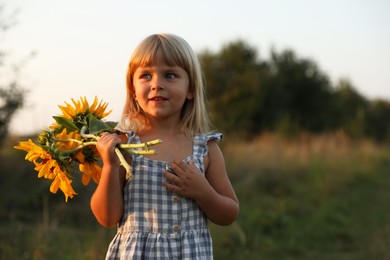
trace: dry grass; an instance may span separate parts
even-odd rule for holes
[[[388,147],[381,146],[368,139],[352,140],[342,132],[330,134],[318,135],[303,134],[293,139],[287,139],[279,135],[270,133],[264,134],[258,137],[251,142],[246,142],[238,141],[227,143],[223,148],[228,166],[231,171],[230,173],[234,179],[238,176],[246,173],[240,170],[249,168],[257,174],[262,175],[271,173],[284,172],[292,173],[310,169],[321,173],[325,176],[340,181],[349,177],[359,171],[361,172],[368,171],[381,160],[384,155],[389,154]],[[343,173],[336,176],[332,173],[341,169],[345,169]]]

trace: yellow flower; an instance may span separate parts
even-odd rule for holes
[[[34,169],[34,170],[38,171],[38,178],[45,177],[43,178],[49,179],[53,179],[55,178],[54,169],[56,168],[60,168],[60,167],[55,159],[52,159],[43,161],[39,164],[38,163]]]
[[[36,144],[30,139],[27,141],[19,142],[19,146],[14,146],[15,149],[23,150],[27,152],[25,159],[34,163],[36,168],[34,168],[38,173],[38,178],[52,179],[53,181],[50,187],[50,191],[54,193],[58,192],[57,191],[59,187],[63,192],[65,194],[66,200],[70,197],[72,198],[74,194],[76,194],[71,185],[71,182],[64,171],[61,168],[56,158],[55,158],[47,151],[42,147]],[[72,149],[77,146],[77,142],[58,142],[60,148],[65,149]],[[55,137],[62,139],[62,138],[69,139],[67,138],[77,137],[77,134],[73,133],[67,135],[65,130]]]
[[[61,168],[56,159],[52,158],[54,159],[44,160],[40,163],[36,165],[35,170],[38,171],[38,179],[43,177],[47,179],[52,179],[53,181],[50,187],[50,191],[57,194],[58,188],[63,192],[65,196],[67,201],[69,197],[73,198],[73,195],[77,194],[73,189],[71,185],[72,181],[68,177],[66,173]]]
[[[85,114],[89,112],[95,116],[96,118],[100,119],[105,117],[111,113],[111,110],[107,112],[105,112],[106,109],[108,104],[106,102],[100,101],[100,103],[98,99],[96,96],[93,103],[90,107],[86,98],[87,97],[80,97],[80,100],[76,101],[73,99],[71,99],[74,106],[66,102],[65,101],[66,106],[59,106],[59,107],[63,113],[62,117],[72,120],[77,116],[81,114]]]
[[[67,128],[63,129],[61,133],[57,134],[55,137],[56,140],[63,140],[57,142],[56,145],[59,151],[59,152],[66,151],[71,151],[78,147],[80,143],[73,140],[83,141],[80,135],[77,131],[74,131],[69,133],[68,134],[66,129]],[[80,149],[79,151],[75,151],[72,157],[76,159],[79,162],[83,163],[84,161],[84,157]]]
[[[76,126],[81,128],[80,125],[87,125],[89,118],[88,120],[89,115],[92,115],[99,120],[105,117],[113,111],[111,110],[107,112],[105,111],[108,105],[109,104],[101,100],[100,102],[96,96],[92,105],[90,107],[86,97],[80,97],[79,101],[75,101],[72,97],[72,104],[65,102],[65,106],[58,105],[63,114],[58,116],[58,117],[67,119],[73,122]],[[55,129],[60,125],[56,122],[49,127],[51,129]]]
[[[38,171],[38,178],[44,177],[48,179],[54,179],[52,168],[59,167],[57,161],[44,149],[40,146],[36,145],[30,138],[28,141],[20,142],[20,146],[14,146],[15,149],[23,150],[27,152],[25,159],[34,163],[35,165],[35,170]]]
[[[39,159],[43,160],[47,160],[51,158],[51,155],[44,149],[40,146],[35,144],[30,138],[28,141],[21,141],[18,146],[14,146],[15,149],[22,150],[26,151],[27,153],[24,159],[34,163],[36,165],[40,163],[36,161]]]
[[[101,167],[95,163],[89,163],[87,162],[83,164],[79,164],[79,170],[83,173],[82,177],[82,181],[83,185],[88,185],[90,181],[91,177],[95,183],[99,183],[100,178],[101,174]]]
[[[56,122],[50,126],[48,130],[45,130],[40,133],[36,142],[31,140],[19,142],[14,148],[19,150],[23,150],[27,152],[25,159],[34,163],[35,169],[38,173],[38,178],[43,178],[52,180],[50,187],[50,192],[55,193],[60,189],[64,193],[66,201],[77,193],[73,190],[71,178],[78,173],[82,173],[81,180],[84,185],[88,185],[92,178],[95,183],[99,183],[101,175],[101,159],[96,147],[97,141],[100,135],[104,132],[112,132],[117,123],[112,121],[104,122],[101,120],[112,112],[106,112],[107,103],[99,100],[95,97],[91,107],[85,97],[81,97],[77,101],[72,98],[70,103],[65,102],[65,106],[58,106],[64,115],[53,116]],[[130,167],[125,160],[121,152],[116,147],[117,154],[123,165],[127,171],[127,176],[130,176]],[[155,140],[143,145],[146,150],[137,151],[137,153],[151,154],[152,150],[148,150],[148,146],[156,144],[161,141]],[[136,152],[131,148],[138,148],[126,146],[127,152]],[[73,166],[78,164],[79,172]]]
[[[60,133],[55,136],[55,139],[64,141],[62,142],[57,142],[57,147],[58,145],[61,149],[62,150],[68,150],[76,148],[79,144],[78,142],[72,140],[77,140],[81,141],[82,140],[80,135],[79,133],[75,131],[69,133],[68,134],[66,129],[67,128],[63,129],[61,133]]]
[[[58,189],[59,189],[64,193],[66,202],[67,202],[69,197],[73,199],[73,196],[77,194],[73,189],[71,185],[72,182],[62,170],[58,167],[59,168],[54,168],[55,179],[53,181],[50,187],[50,192],[55,193],[57,193]]]

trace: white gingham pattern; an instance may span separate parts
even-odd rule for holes
[[[194,200],[182,197],[167,189],[162,185],[165,179],[162,172],[168,168],[168,164],[162,161],[152,160],[140,155],[133,155],[133,179],[126,184],[124,195],[124,212],[118,227],[118,231],[110,245],[105,259],[207,259],[213,259],[212,240],[207,224],[207,219]],[[193,147],[193,154],[187,157],[184,161],[194,160],[196,166],[204,173],[203,159],[207,152],[207,141],[221,141],[222,133],[209,133],[195,136]],[[131,143],[141,143],[138,135],[132,135]]]

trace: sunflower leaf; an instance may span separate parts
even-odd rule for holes
[[[117,122],[109,121],[105,122],[101,120],[96,118],[94,115],[90,114],[89,117],[89,133],[94,135],[98,135],[100,133],[104,131],[109,131],[113,129],[117,124]]]
[[[53,117],[58,124],[65,127],[65,128],[71,132],[78,130],[79,130],[77,126],[70,120],[66,118],[58,116],[53,116]]]
[[[108,130],[111,130],[115,128],[118,124],[118,122],[114,121],[104,121],[104,124],[107,126]]]

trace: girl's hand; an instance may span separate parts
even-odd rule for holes
[[[125,183],[125,169],[120,167],[120,161],[115,151],[115,147],[119,144],[126,141],[126,136],[122,135],[105,133],[98,139],[96,147],[102,159],[103,164],[102,168],[101,177],[97,187],[91,199],[91,208],[93,213],[100,224],[106,227],[114,227],[120,220],[123,213],[123,202],[124,196],[123,192]]]
[[[99,139],[96,146],[104,164],[115,165],[120,165],[120,161],[118,157],[115,152],[115,149],[116,145],[120,144],[121,140],[118,135],[114,133],[115,134],[104,133]]]
[[[190,198],[195,199],[204,194],[204,190],[210,186],[206,178],[198,169],[195,165],[192,159],[188,164],[182,161],[174,161],[171,166],[171,168],[175,174],[168,171],[168,170],[164,172],[164,176],[168,179],[169,182],[164,182],[164,186],[176,193],[182,196]]]

